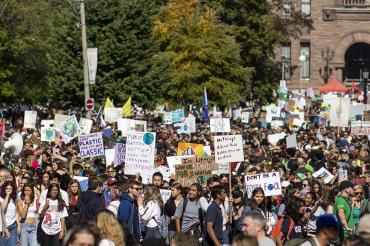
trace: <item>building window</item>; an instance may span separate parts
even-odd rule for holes
[[[282,14],[285,16],[289,16],[291,15],[292,7],[292,1],[290,0],[283,0],[283,5]]]
[[[285,80],[289,80],[290,79],[291,71],[291,44],[286,44],[281,47],[281,55],[282,69],[284,68],[284,78]]]
[[[311,13],[311,0],[301,0],[301,11],[304,16],[309,16]]]
[[[305,58],[305,60],[300,64],[301,66],[301,77],[304,78],[309,78],[310,76],[310,43],[301,43],[301,45],[300,56],[304,56]]]

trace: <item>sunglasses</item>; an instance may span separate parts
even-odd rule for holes
[[[364,193],[360,192],[355,192],[355,195],[362,195]]]
[[[143,189],[144,188],[132,187],[130,188],[134,189],[138,191],[142,191]]]

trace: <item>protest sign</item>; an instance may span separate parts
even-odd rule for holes
[[[79,134],[89,134],[91,130],[93,123],[93,121],[89,119],[81,118],[80,117],[79,126]]]
[[[61,129],[64,122],[68,119],[69,115],[55,114],[54,121],[54,126],[59,130]]]
[[[164,203],[164,205],[171,196],[171,190],[165,189],[160,189],[160,193],[163,201]]]
[[[292,134],[292,135],[287,136],[286,140],[287,146],[287,148],[296,148],[297,146],[297,141],[296,134]]]
[[[125,119],[119,119],[117,123],[117,127],[120,132],[121,130],[122,135],[125,136],[130,132],[146,132],[147,130],[147,122],[145,121],[128,119],[123,118]]]
[[[223,133],[224,132],[230,132],[230,119],[226,118],[211,118],[210,121],[210,131],[213,132],[219,132]]]
[[[200,144],[190,143],[183,142],[179,142],[178,144],[178,148],[177,155],[182,156],[187,156],[191,155],[202,156],[203,154],[203,148],[204,146]]]
[[[125,164],[125,174],[130,174],[132,175],[140,171],[141,176],[145,176],[146,177],[151,176],[154,172],[154,161],[155,147],[156,133],[148,132],[128,132],[127,135],[126,145]]]
[[[330,119],[330,126],[333,126],[348,127],[349,116],[350,98],[343,98],[339,97],[341,98],[332,98],[330,101],[330,113],[329,111]]]
[[[311,175],[315,178],[321,178],[324,182],[326,184],[330,182],[333,178],[334,177],[328,170],[323,167],[316,172]]]
[[[188,128],[190,133],[195,133],[196,131],[196,119],[194,115],[190,114],[189,114],[187,118],[185,118],[183,122],[185,126],[186,125],[187,125],[187,129]]]
[[[228,174],[230,170],[230,166],[229,163],[219,163],[218,165],[219,169],[211,172],[213,173],[211,174],[218,174],[216,175],[224,174]]]
[[[41,137],[41,141],[50,142],[54,142],[56,138],[57,133],[57,129],[54,127],[51,126],[54,125],[54,120],[42,120],[41,123],[41,127],[40,131]]]
[[[25,111],[24,114],[24,123],[23,127],[26,128],[36,128],[37,115],[37,111]]]
[[[97,156],[103,156],[104,154],[104,146],[103,141],[102,132],[94,132],[96,133],[92,133],[79,136],[78,141],[80,150],[80,154],[81,158],[85,158]]]
[[[241,122],[244,123],[249,123],[250,112],[242,112],[241,115]]]
[[[208,156],[212,155],[212,152],[210,146],[204,146],[203,148],[203,152],[202,156]]]
[[[272,120],[271,123],[271,128],[275,129],[281,127],[285,126],[284,125],[284,124],[283,120]]]
[[[214,157],[199,157],[183,158],[182,163],[184,164],[176,165],[175,170],[177,178],[177,181],[181,183],[185,187],[189,187],[193,183],[206,184],[207,179],[212,175],[212,170],[218,170],[218,165],[214,161]]]
[[[109,166],[113,164],[114,162],[115,153],[115,149],[105,149],[105,156],[106,162],[106,166]]]
[[[339,183],[343,181],[348,180],[348,170],[340,168],[338,170],[338,181]]]
[[[51,127],[54,126],[54,120],[42,120],[41,122],[41,126],[47,127]]]
[[[264,173],[248,175],[245,176],[245,183],[247,194],[248,197],[251,198],[253,190],[258,187],[261,187],[264,191],[265,196],[270,196],[281,195],[282,192],[281,187],[280,175],[279,172],[271,172],[269,173]]]
[[[215,152],[216,163],[222,163],[237,162],[244,161],[244,159],[242,137],[241,135],[225,135],[221,136],[215,136],[214,138]]]
[[[126,147],[124,143],[116,143],[115,148],[114,162],[114,166],[121,165],[125,160],[125,155]]]
[[[163,115],[163,124],[170,125],[173,123],[172,120],[172,113],[170,112],[164,112]]]
[[[172,122],[175,123],[183,121],[184,117],[185,119],[185,114],[183,109],[178,109],[180,110],[173,111],[171,112],[172,118]]]
[[[370,135],[370,121],[361,121],[359,122],[352,122],[351,125],[351,133],[354,135]]]
[[[113,123],[117,122],[118,120],[122,118],[122,108],[105,108],[104,112],[105,114],[105,118],[104,118],[106,122]]]
[[[287,135],[283,132],[281,133],[272,134],[268,135],[268,139],[269,143],[273,144],[271,145],[276,145],[280,139],[282,139]]]
[[[270,124],[274,117],[276,117],[274,118],[280,117],[281,108],[276,106],[277,105],[270,105],[266,107],[266,122]]]
[[[189,155],[191,156],[167,156],[166,158],[168,166],[170,170],[171,174],[175,174],[175,165],[182,164],[182,160],[183,158],[194,157],[194,155]]]
[[[78,133],[79,125],[75,116],[76,115],[71,115],[73,116],[69,116],[66,120],[62,122],[60,132],[59,132],[62,137],[64,142],[67,143],[68,143],[78,135]]]

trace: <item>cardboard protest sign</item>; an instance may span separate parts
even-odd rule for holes
[[[164,205],[171,196],[171,190],[165,189],[160,189],[160,193],[163,201],[164,203]]]
[[[114,163],[115,149],[105,149],[105,153],[106,165],[109,166],[113,164]]]
[[[77,137],[78,133],[79,125],[75,116],[76,115],[71,115],[73,116],[69,116],[61,125],[60,134],[62,136],[63,140],[65,143],[69,143],[70,141],[76,137]]]
[[[181,183],[185,187],[189,187],[193,183],[197,182],[202,185],[206,183],[207,179],[212,175],[212,170],[218,170],[218,165],[214,161],[214,157],[194,157],[190,158],[183,158],[183,164],[177,165],[175,166],[177,181]]]
[[[105,115],[103,116],[106,118],[104,118],[106,122],[113,123],[117,122],[118,120],[122,118],[122,108],[105,108],[104,111]]]
[[[64,122],[68,119],[69,115],[55,114],[54,121],[54,126],[59,130],[61,129]]]
[[[201,144],[189,143],[183,142],[179,142],[178,144],[178,148],[177,155],[182,156],[187,156],[191,155],[202,156],[203,152],[203,147],[205,147]]]
[[[315,178],[321,178],[324,182],[326,184],[330,182],[333,178],[334,177],[328,170],[323,167],[316,172],[311,175]]]
[[[163,115],[163,124],[170,125],[173,123],[172,120],[172,113],[170,112],[164,112]]]
[[[26,128],[36,128],[37,115],[37,111],[25,111],[24,114],[24,123],[23,127]]]
[[[229,171],[230,167],[229,163],[224,163],[220,164],[222,163],[218,164],[219,169],[211,172],[213,173],[211,174],[218,174],[216,175],[224,174],[228,174],[230,170]]]
[[[91,130],[93,123],[93,121],[89,119],[81,118],[80,117],[79,126],[79,134],[89,134]]]
[[[332,98],[330,101],[330,111],[329,113],[330,117],[330,126],[348,127],[349,116],[350,98]]]
[[[222,136],[215,136],[214,139],[215,151],[215,155],[216,163],[220,163],[237,162],[244,161],[243,145],[242,140],[242,136],[240,135],[224,135]]]
[[[125,136],[130,132],[146,132],[147,130],[147,122],[145,121],[128,119],[123,118],[125,119],[119,119],[117,123],[117,127],[120,132],[121,130],[122,135]]]
[[[175,123],[183,121],[184,117],[185,119],[185,114],[183,109],[179,109],[181,110],[172,111],[171,113],[172,117],[172,122]]]
[[[362,121],[360,122],[352,122],[351,125],[351,134],[356,135],[370,135],[370,121]]]
[[[268,173],[263,173],[250,175],[246,175],[245,178],[245,183],[247,194],[248,197],[251,198],[253,190],[258,187],[261,187],[264,191],[265,196],[270,196],[281,195],[282,192],[281,187],[280,175],[279,172],[272,172]]]
[[[125,166],[125,174],[134,174],[140,172],[141,176],[147,176],[145,177],[151,176],[154,172],[154,161],[155,147],[156,133],[148,132],[128,132],[127,135],[126,145]]]
[[[104,154],[104,147],[102,133],[100,132],[94,132],[96,133],[92,133],[79,136],[78,141],[80,150],[80,154],[81,158],[85,158],[97,156],[103,156]]]
[[[125,157],[126,147],[124,143],[116,143],[115,148],[114,162],[114,166],[120,165],[125,162]]]
[[[211,118],[210,121],[210,131],[213,132],[218,132],[222,133],[226,132],[230,132],[230,119],[228,118]]]
[[[175,165],[182,164],[182,160],[183,158],[194,157],[194,155],[189,155],[191,156],[167,156],[166,158],[168,166],[170,170],[171,174],[175,174]]]

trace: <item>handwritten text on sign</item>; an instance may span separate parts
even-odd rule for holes
[[[116,143],[115,148],[114,165],[116,166],[122,164],[125,160],[125,156],[126,148],[124,143]]]
[[[210,128],[211,132],[230,132],[230,119],[226,118],[211,118],[210,121]]]
[[[104,155],[104,146],[103,142],[102,133],[101,132],[97,132],[97,133],[86,134],[84,135],[80,135],[78,139],[79,141],[80,154],[81,158],[86,158],[91,157]]]
[[[215,136],[214,139],[215,151],[215,155],[216,163],[220,163],[237,162],[244,161],[244,159],[242,137],[241,135],[226,135],[222,136]]]
[[[253,190],[258,187],[260,187],[264,190],[265,196],[269,196],[280,195],[281,193],[281,185],[279,172],[272,172],[268,173],[263,173],[259,174],[247,175],[245,177],[245,183],[248,197],[251,198]]]
[[[151,176],[154,171],[154,162],[155,146],[156,134],[151,132],[128,132],[127,135],[126,145],[125,166],[125,174],[134,174],[138,172],[143,176]]]
[[[360,123],[355,122],[351,123],[351,133],[354,135],[370,135],[370,122],[366,121],[364,122],[358,122]]]

